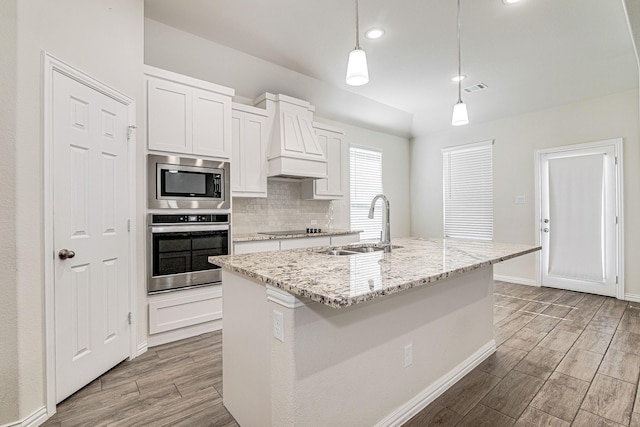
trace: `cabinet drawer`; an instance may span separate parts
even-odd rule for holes
[[[234,254],[242,254],[260,252],[271,251],[275,251],[280,250],[280,240],[267,240],[265,241],[258,241],[240,242],[234,243]]]
[[[221,285],[216,285],[205,291],[199,291],[198,293],[182,296],[178,292],[160,295],[149,302],[149,333],[154,334],[169,331],[215,320],[222,319],[222,292]]]

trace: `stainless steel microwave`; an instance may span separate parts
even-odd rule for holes
[[[208,160],[148,154],[148,209],[230,209],[230,174],[228,162],[219,162]]]

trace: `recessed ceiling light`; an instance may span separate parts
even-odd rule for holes
[[[522,0],[502,0],[504,4],[508,5],[520,2]]]
[[[378,39],[382,37],[385,33],[384,29],[380,28],[371,28],[365,32],[365,37],[369,39]]]
[[[454,82],[458,82],[463,80],[466,79],[466,75],[462,75],[458,76],[452,76],[450,80]]]

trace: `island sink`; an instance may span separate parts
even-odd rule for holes
[[[335,248],[319,251],[318,253],[334,256],[355,255],[365,253],[370,253],[383,251],[386,249],[383,247],[370,246],[361,247]]]

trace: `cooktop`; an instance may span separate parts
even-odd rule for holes
[[[257,233],[260,234],[278,236],[286,235],[303,234],[309,234],[320,233],[322,229],[315,228],[311,229],[310,227],[309,229],[295,230],[279,231],[261,232]]]

